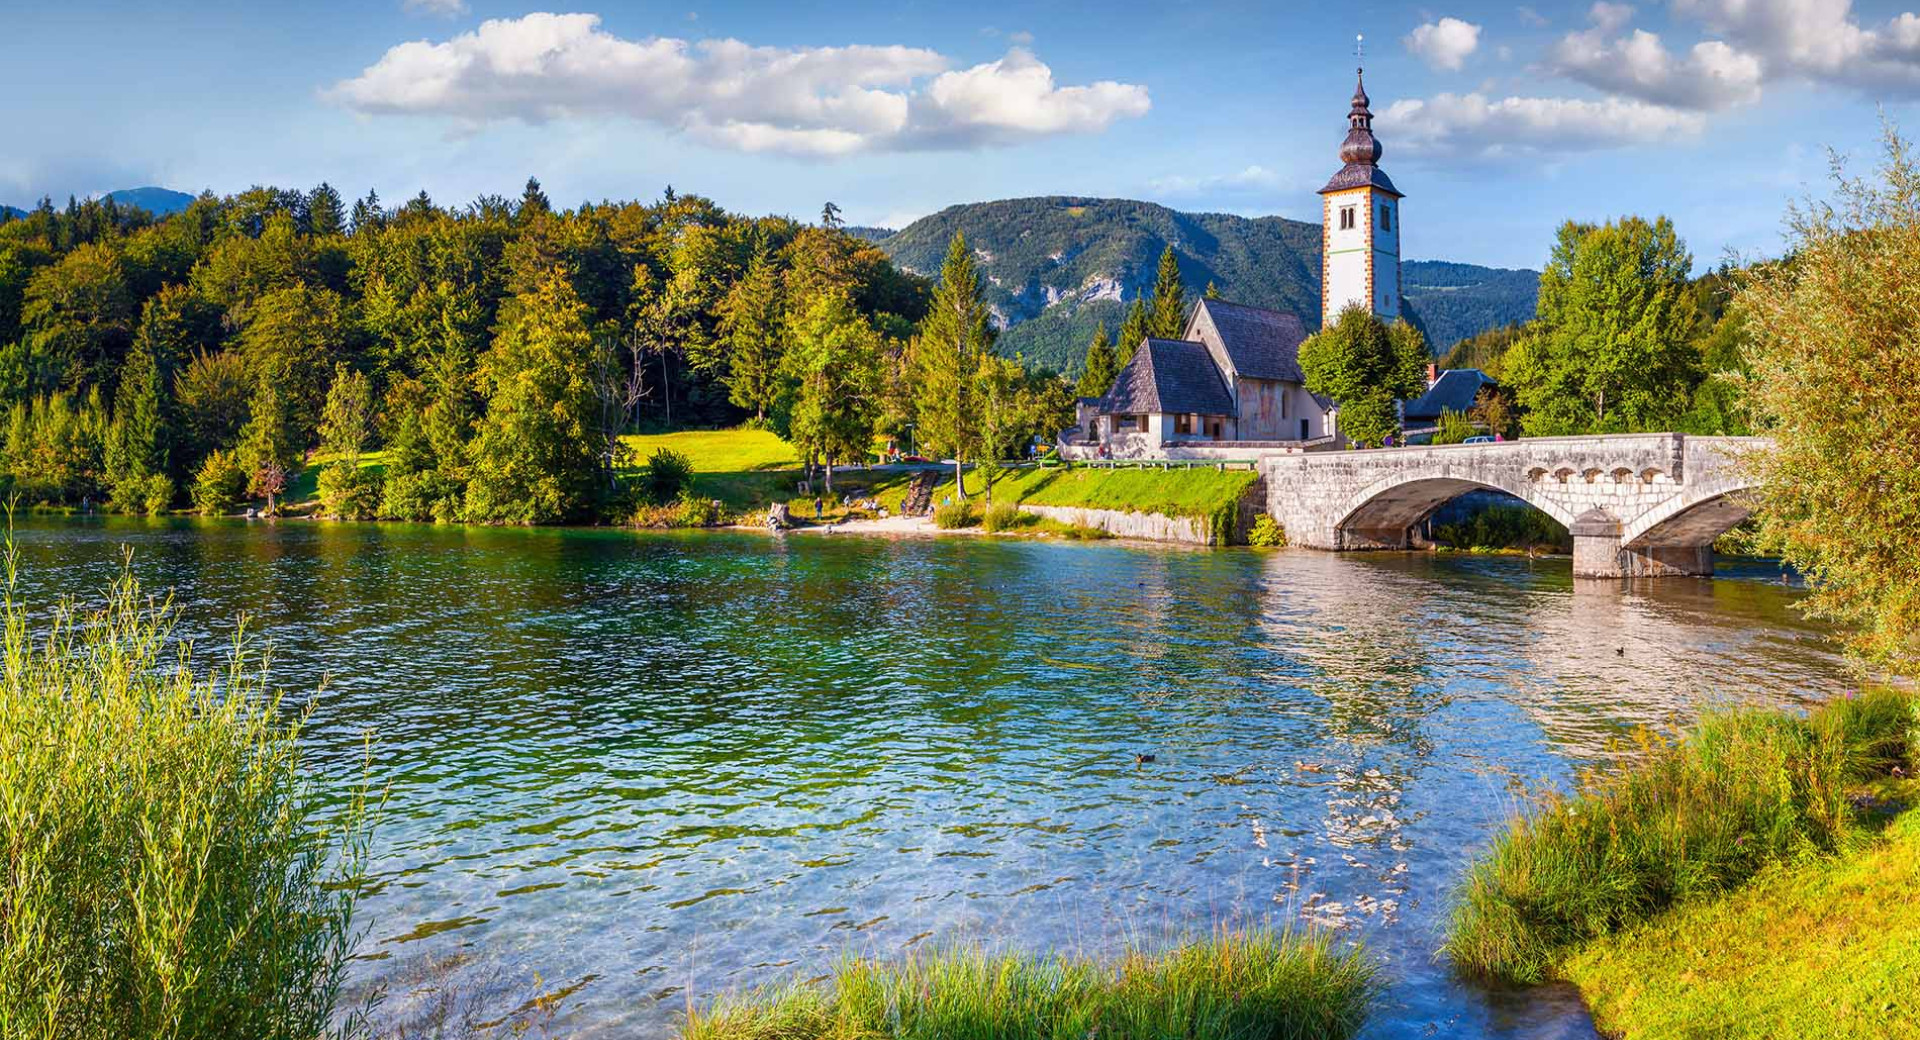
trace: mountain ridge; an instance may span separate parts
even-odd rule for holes
[[[1294,312],[1312,329],[1319,326],[1320,226],[1278,216],[1248,217],[1222,213],[1189,213],[1138,200],[1052,195],[953,205],[896,230],[863,227],[854,232],[885,250],[900,266],[924,275],[936,275],[954,231],[965,233],[981,272],[987,301],[1002,329],[999,350],[1068,372],[1076,371],[1098,323],[1115,332],[1133,298],[1150,291],[1162,248],[1172,244],[1190,298],[1197,298],[1212,282],[1228,300]],[[1402,264],[1403,296],[1437,356],[1462,338],[1534,316],[1538,272],[1438,261],[1410,261]]]

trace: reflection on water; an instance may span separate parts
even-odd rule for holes
[[[1391,987],[1372,1036],[1592,1036],[1575,995],[1551,990],[1501,995],[1455,982],[1434,958],[1449,889],[1511,804],[1510,780],[1564,779],[1634,726],[1677,724],[1715,700],[1808,703],[1844,688],[1844,675],[1818,631],[1792,614],[1793,590],[1758,580],[1674,580],[1631,587],[1571,580],[1565,560],[1184,550],[963,539],[933,541],[336,525],[112,522],[33,525],[21,530],[30,598],[101,588],[126,542],[147,585],[177,589],[189,632],[216,646],[243,610],[274,640],[277,678],[295,691],[326,681],[312,731],[329,778],[352,776],[363,729],[376,730],[378,778],[392,782],[391,810],[378,836],[363,985],[442,960],[473,979],[537,975],[563,997],[560,1026],[589,1035],[660,1035],[690,998],[824,968],[843,950],[890,955],[930,942],[1104,953],[1226,923],[1313,921],[1365,940],[1387,961]]]

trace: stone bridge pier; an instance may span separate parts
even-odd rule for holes
[[[1667,433],[1527,439],[1496,443],[1314,453],[1270,457],[1261,462],[1269,512],[1284,526],[1291,544],[1336,551],[1414,547],[1418,526],[1446,501],[1477,488],[1505,491],[1546,513],[1571,531],[1574,549],[1574,574],[1583,578],[1712,574],[1712,542],[1749,513],[1738,494],[1752,484],[1738,464],[1739,455],[1759,443],[1755,438],[1706,437]]]

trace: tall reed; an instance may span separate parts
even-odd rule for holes
[[[1468,873],[1456,901],[1445,949],[1456,966],[1471,975],[1533,984],[1554,977],[1559,961],[1587,940],[1614,932],[1677,903],[1716,894],[1746,881],[1768,864],[1805,854],[1840,851],[1865,833],[1849,788],[1920,765],[1920,700],[1905,692],[1878,690],[1828,704],[1805,718],[1779,711],[1748,709],[1709,713],[1677,743],[1646,739],[1631,767],[1587,775],[1576,794],[1546,793],[1513,821]]]
[[[1056,1040],[1098,1037],[1102,1040],[1338,1040],[1358,1031],[1377,993],[1377,965],[1355,946],[1337,950],[1326,936],[1225,932],[1157,956],[1132,953],[1114,962],[990,955],[978,950],[959,950],[897,962],[850,958],[837,968],[829,985],[796,984],[719,1002],[709,1011],[690,1010],[681,1035],[687,1040]]]
[[[307,776],[300,749],[301,715],[288,716],[266,685],[265,662],[246,656],[239,638],[221,668],[196,674],[189,649],[172,639],[172,605],[145,597],[127,567],[97,611],[64,603],[35,625],[16,595],[16,557],[10,543],[6,554],[5,673],[0,689],[0,944],[0,1035],[65,1040],[233,1038],[299,1040],[364,1032],[363,1016],[352,1016],[336,1031],[334,1012],[352,942],[353,881],[365,859],[368,810],[363,788],[340,813],[324,810]]]

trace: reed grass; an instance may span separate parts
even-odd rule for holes
[[[354,879],[364,861],[367,817],[364,789],[341,814],[324,811],[306,777],[300,747],[301,717],[288,715],[266,686],[265,663],[245,654],[239,639],[222,667],[196,674],[189,651],[172,639],[172,607],[145,597],[127,569],[97,611],[82,611],[69,602],[36,622],[15,595],[15,555],[6,553],[5,674],[0,689],[0,922],[0,1035],[67,1040],[246,1038],[250,1040],[305,1040],[364,1032],[364,1015],[335,1024],[334,1013],[349,952]]]
[[[680,1035],[686,1040],[1061,1040],[1098,1037],[1102,1040],[1339,1040],[1358,1032],[1378,991],[1377,966],[1357,947],[1336,948],[1327,936],[1261,932],[1220,934],[1155,955],[1133,952],[1111,963],[1053,957],[1039,958],[960,950],[895,962],[855,958],[840,963],[827,984],[795,983],[720,1001],[707,1011],[689,1010]]]
[[[1627,768],[1589,774],[1574,794],[1547,792],[1516,817],[1469,872],[1456,899],[1445,950],[1457,967],[1474,976],[1532,984],[1555,977],[1564,958],[1588,941],[1615,933],[1668,908],[1730,891],[1770,865],[1858,847],[1877,821],[1872,799],[1856,798],[1859,786],[1920,766],[1920,704],[1910,692],[1878,690],[1828,704],[1804,717],[1780,711],[1748,709],[1711,712],[1678,742],[1642,738],[1642,754]]]

